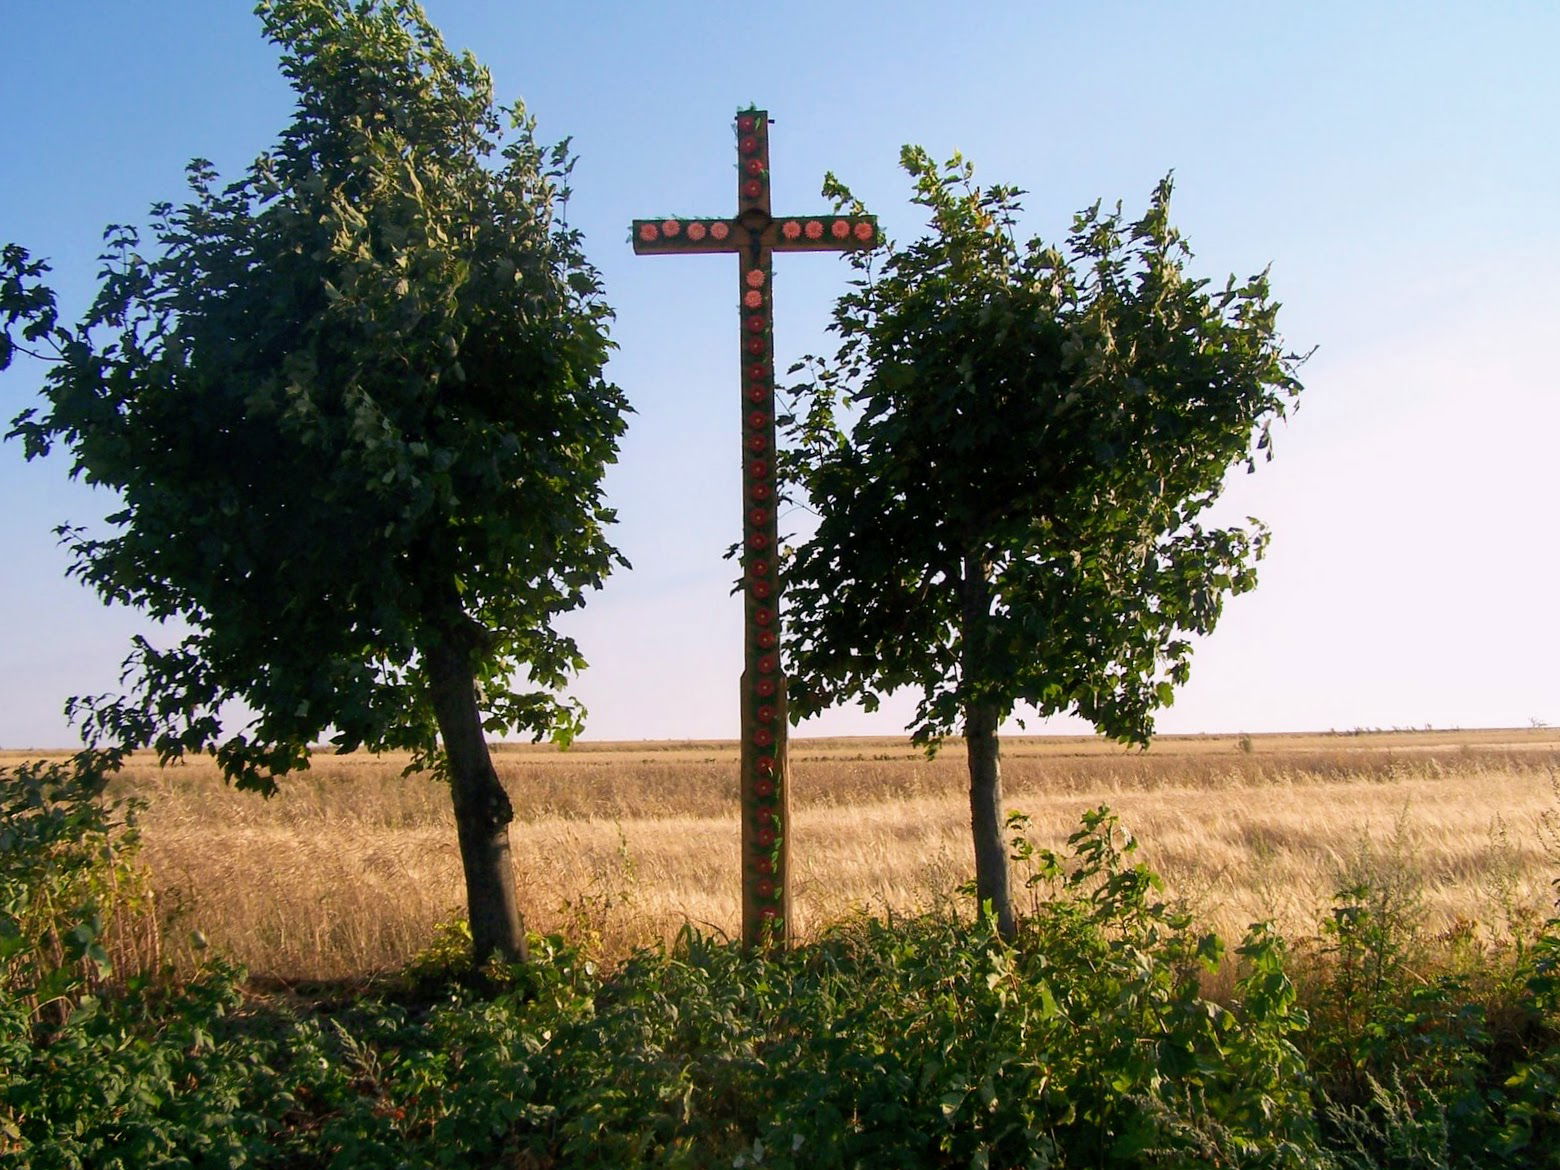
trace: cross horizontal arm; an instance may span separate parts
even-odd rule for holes
[[[770,219],[749,213],[741,220],[676,218],[633,221],[633,244],[636,254],[742,252],[756,246],[777,251],[841,251],[871,248],[878,240],[876,216],[825,216]]]

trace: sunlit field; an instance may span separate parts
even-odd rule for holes
[[[1295,939],[1313,932],[1337,890],[1363,879],[1398,882],[1405,897],[1418,898],[1431,931],[1474,928],[1493,937],[1549,906],[1560,859],[1551,830],[1560,811],[1560,734],[1548,729],[1161,738],[1146,754],[1085,738],[1014,738],[1003,743],[1008,808],[1027,813],[1037,842],[1059,847],[1086,809],[1108,803],[1141,842],[1141,855],[1210,926],[1236,936],[1253,920],[1270,919]],[[162,771],[150,758],[133,760],[115,789],[143,800],[144,857],[160,902],[164,954],[187,954],[195,934],[260,974],[291,980],[353,978],[397,967],[429,944],[438,923],[459,915],[463,897],[447,789],[423,776],[402,777],[403,759],[323,755],[271,801],[225,788],[207,762]],[[676,742],[499,747],[496,762],[518,810],[512,836],[523,909],[532,930],[565,932],[609,960],[694,924],[707,933],[732,935],[739,924],[736,750],[733,743]],[[901,915],[955,898],[971,871],[962,744],[950,743],[932,760],[899,740],[798,740],[792,746],[798,926],[805,936],[855,912]]]

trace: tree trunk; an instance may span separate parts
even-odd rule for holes
[[[524,931],[517,906],[507,827],[513,818],[513,807],[497,777],[484,736],[469,653],[443,642],[423,649],[433,705],[446,752],[477,969],[494,955],[507,962],[529,961]]]
[[[963,569],[962,689],[964,693],[965,734],[970,785],[971,824],[975,855],[977,900],[983,911],[989,904],[1002,937],[1011,940],[1016,934],[1016,920],[1012,900],[1008,854],[1005,839],[998,727],[1000,711],[996,702],[980,696],[985,675],[982,642],[990,605],[990,589],[983,566],[975,557],[965,557]]]

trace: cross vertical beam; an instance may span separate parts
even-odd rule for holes
[[[875,217],[825,215],[776,219],[771,211],[767,112],[750,108],[737,113],[738,207],[736,217],[634,220],[631,238],[637,254],[735,252],[739,258],[743,515],[744,670],[741,679],[742,934],[748,948],[780,948],[791,941],[793,919],[790,874],[790,777],[787,748],[786,681],[781,672],[777,503],[772,297],[773,251],[839,251],[872,247],[878,240]]]

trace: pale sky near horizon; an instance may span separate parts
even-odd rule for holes
[[[617,312],[611,373],[636,408],[607,490],[621,517],[614,538],[632,564],[566,623],[592,665],[572,691],[589,707],[588,739],[735,737],[742,614],[722,552],[740,529],[736,285],[730,256],[635,258],[627,226],[636,215],[724,215],[735,207],[731,114],[750,102],[769,109],[776,213],[824,211],[819,182],[833,169],[902,242],[922,227],[896,160],[903,142],[972,158],[981,179],[1026,189],[1024,233],[1059,239],[1075,211],[1101,197],[1139,211],[1161,175],[1176,171],[1173,217],[1196,253],[1192,271],[1218,281],[1269,266],[1290,347],[1313,348],[1300,410],[1278,430],[1275,461],[1233,481],[1222,514],[1261,516],[1275,533],[1256,592],[1232,600],[1160,731],[1215,732],[1559,723],[1560,472],[1552,452],[1560,427],[1554,353],[1560,334],[1560,160],[1553,129],[1560,106],[1560,8],[1550,3],[987,3],[960,13],[943,3],[608,4],[426,0],[432,22],[491,68],[501,100],[524,99],[545,141],[571,135],[579,159],[570,211]],[[246,1],[6,0],[0,98],[8,132],[0,166],[0,237],[49,259],[69,317],[90,299],[103,226],[146,222],[151,203],[182,196],[184,163],[199,155],[232,178],[286,126],[291,96]],[[61,708],[67,695],[112,690],[130,636],[146,624],[67,580],[52,527],[101,519],[113,501],[66,482],[63,458],[27,465],[16,442],[0,446],[0,748],[73,745]],[[823,327],[851,272],[828,254],[776,257],[777,367],[832,344]],[[899,734],[911,704],[903,696],[875,717],[843,709],[806,724],[795,734]],[[0,422],[31,404],[42,369],[22,359],[0,378]]]

